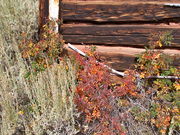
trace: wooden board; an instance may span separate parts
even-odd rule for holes
[[[93,2],[82,2],[84,3],[79,2],[75,3],[68,2],[64,2],[63,7],[63,19],[65,23],[68,22],[79,22],[100,23],[114,23],[135,22],[149,22],[150,23],[155,22],[153,23],[160,22],[168,22],[173,21],[180,22],[180,8],[176,8],[165,6],[162,3],[158,4],[148,4],[141,2],[136,3],[132,3],[127,1],[126,3],[119,2],[115,3],[111,2],[112,3],[101,3],[103,4],[98,3],[91,1]]]
[[[66,42],[74,43],[95,44],[113,45],[120,46],[126,46],[143,47],[148,44],[152,37],[152,34],[156,34],[160,32],[172,31],[172,36],[173,34],[174,39],[172,42],[172,48],[180,48],[180,24],[171,26],[169,25],[93,25],[73,24],[66,24],[62,26],[63,34],[63,35]]]

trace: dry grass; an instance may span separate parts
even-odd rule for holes
[[[32,76],[28,79],[24,78],[23,73],[15,74],[11,70],[12,66],[6,67],[6,73],[2,67],[0,70],[0,93],[1,117],[2,117],[1,121],[0,130],[2,135],[10,135],[14,133],[19,134],[20,132],[23,134],[32,135],[30,134],[40,135],[45,133],[50,134],[68,134],[68,135],[76,133],[74,116],[75,112],[75,107],[73,101],[75,85],[75,70],[74,66],[68,60],[67,64],[69,69],[67,70],[62,63],[57,65],[53,65],[53,67],[49,68],[44,72],[39,73],[37,76]]]

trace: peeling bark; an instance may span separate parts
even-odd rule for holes
[[[59,19],[59,0],[49,0],[49,19],[57,22]],[[58,30],[58,23],[56,23],[55,26],[54,30],[57,34]]]

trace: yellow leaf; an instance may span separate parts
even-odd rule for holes
[[[155,119],[151,119],[151,123],[155,124]]]
[[[161,129],[160,131],[163,135],[164,133],[165,135],[166,131],[165,129]]]
[[[176,90],[180,90],[180,84],[174,83],[176,84],[173,84],[176,89]]]
[[[162,41],[158,41],[159,48],[160,47],[162,47],[163,46],[161,42]]]
[[[39,48],[35,48],[35,51],[39,51]]]
[[[179,109],[177,108],[175,108],[171,110],[171,112],[176,113],[180,112],[179,111]]]
[[[160,56],[160,54],[158,54],[154,57],[158,59]],[[160,45],[160,47],[161,47],[161,46]]]
[[[33,45],[31,42],[28,46],[31,48]]]
[[[18,113],[19,115],[23,115],[25,113],[23,111],[19,111]]]
[[[144,78],[145,77],[145,73],[141,73],[140,76],[140,78]]]
[[[70,69],[68,68],[70,67],[66,66],[66,70]]]
[[[94,108],[92,115],[92,116],[96,118],[100,117],[100,113],[99,110],[95,109]]]
[[[47,38],[47,35],[46,34],[42,35],[45,37],[43,38]]]

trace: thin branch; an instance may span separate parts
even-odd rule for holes
[[[180,3],[165,3],[164,5],[166,6],[175,7],[180,7]]]
[[[145,78],[149,79],[180,79],[180,77],[174,76],[152,76],[148,77]]]
[[[68,42],[68,47],[77,52],[81,55],[85,57],[88,57],[85,53],[75,47],[69,43]]]
[[[174,76],[150,76],[148,77],[144,78],[146,79],[180,79],[180,77]],[[120,72],[108,66],[97,61],[97,63],[98,63],[109,69],[113,74],[124,77],[126,74],[122,72]],[[83,56],[86,57],[88,57],[88,55],[83,52],[75,47],[69,43],[68,42],[68,47],[73,50],[77,52]]]

